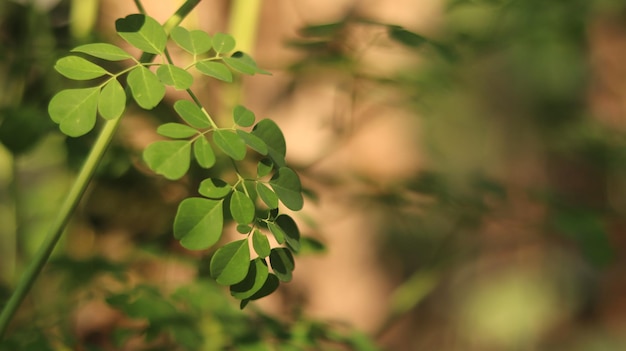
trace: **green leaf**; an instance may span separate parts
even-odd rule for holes
[[[257,167],[257,177],[261,178],[266,176],[270,174],[273,169],[273,165],[272,161],[268,158],[263,158],[258,162]]]
[[[258,68],[256,62],[248,55],[242,52],[237,51],[230,57],[222,57],[223,61],[232,69],[241,73],[251,75],[258,73],[267,75],[271,75],[271,73],[262,69]]]
[[[252,134],[242,130],[236,130],[237,135],[251,148],[257,152],[262,155],[267,155],[268,151],[269,151],[267,146],[263,140]]]
[[[68,78],[76,80],[88,80],[100,77],[109,73],[103,68],[83,58],[76,56],[69,56],[61,58],[57,61],[54,67],[57,72]]]
[[[240,308],[242,309],[252,300],[257,300],[261,298],[265,297],[269,295],[278,289],[280,283],[278,278],[273,274],[269,272],[267,279],[262,287],[254,294],[248,299],[241,300]]]
[[[179,240],[182,246],[188,249],[195,250],[205,249],[215,244],[221,237],[223,226],[223,200],[214,200],[192,197],[184,200],[180,203],[178,209],[174,222],[174,237]]]
[[[247,239],[243,239],[229,243],[217,250],[211,259],[210,264],[210,274],[219,284],[226,285],[232,285],[240,282],[248,275],[250,256]]]
[[[126,106],[126,95],[123,87],[114,77],[102,88],[99,98],[98,105],[98,110],[101,116],[106,119],[112,120],[120,117],[124,111]]]
[[[172,180],[180,179],[188,171],[190,164],[190,147],[191,143],[188,141],[181,140],[179,141],[157,141],[151,144],[144,150],[143,157],[147,165],[156,173],[162,175],[166,178]]]
[[[228,82],[232,82],[233,80],[232,72],[223,64],[218,62],[208,61],[200,61],[196,63],[196,67],[200,72],[204,74],[222,81]]]
[[[345,26],[346,22],[336,22],[332,23],[317,25],[311,25],[303,28],[299,30],[300,34],[305,37],[332,37],[340,30]]]
[[[216,158],[212,148],[208,140],[204,137],[199,137],[193,144],[193,148],[194,156],[198,164],[203,168],[207,169],[212,167],[216,162]]]
[[[227,130],[215,130],[213,134],[213,141],[224,153],[230,157],[235,160],[244,160],[246,153],[246,144],[238,135],[231,131]]]
[[[285,241],[285,236],[286,236],[284,232],[276,223],[272,222],[268,222],[267,224],[270,231],[273,235],[276,240],[279,244],[283,244]]]
[[[275,164],[280,167],[285,166],[286,146],[285,140],[281,130],[275,122],[269,119],[263,119],[257,123],[253,129],[252,134],[258,137],[265,142],[268,147],[268,154],[274,163]]]
[[[115,21],[116,30],[121,37],[130,44],[139,49],[148,53],[159,54],[163,52],[165,48],[167,40],[167,36],[162,26],[154,19],[148,16],[141,14],[132,14]]]
[[[237,232],[238,232],[241,234],[249,234],[252,229],[249,225],[245,225],[239,224],[236,228]]]
[[[302,237],[300,240],[301,247],[299,253],[302,254],[308,253],[317,254],[323,253],[327,251],[326,245],[320,241],[314,238],[310,237]]]
[[[268,238],[261,232],[257,229],[253,232],[252,239],[253,247],[255,251],[260,257],[264,258],[269,256],[271,250]]]
[[[127,80],[129,86],[130,86],[132,94],[137,103],[143,108],[148,110],[154,108],[163,98],[165,94],[165,86],[160,81],[156,75],[146,68],[142,66],[138,66],[129,73]]]
[[[250,262],[248,272],[245,278],[240,282],[230,287],[230,291],[232,296],[238,299],[246,299],[251,297],[264,286],[269,274],[269,270],[264,260],[257,258]]]
[[[157,133],[163,136],[176,139],[187,138],[197,134],[197,130],[193,128],[183,124],[177,123],[166,123],[161,125],[157,129]]]
[[[234,190],[231,197],[230,202],[230,211],[233,218],[237,223],[242,224],[247,224],[251,223],[254,219],[255,212],[255,208],[254,204],[250,198],[244,193],[238,190]]]
[[[253,112],[241,105],[237,105],[233,111],[233,119],[237,125],[244,127],[249,127],[253,125],[255,120],[255,116]]]
[[[195,30],[189,31],[183,27],[177,26],[172,30],[170,35],[176,44],[183,49],[188,52],[195,55],[202,54],[207,52],[211,49],[212,43],[211,39],[208,34],[203,31],[199,30]]]
[[[133,56],[122,49],[114,45],[107,43],[92,43],[79,46],[70,51],[74,52],[78,52],[86,54],[98,58],[110,61],[120,61],[133,58]]]
[[[156,72],[157,76],[161,81],[163,83],[172,86],[178,90],[184,90],[190,88],[193,82],[193,76],[185,70],[181,68],[174,65],[169,64],[165,64],[158,67]]]
[[[281,214],[276,218],[275,222],[282,230],[284,232],[287,245],[295,252],[298,252],[300,248],[300,233],[296,223],[291,217],[285,214]]]
[[[216,33],[212,39],[213,48],[216,52],[221,54],[229,52],[235,48],[236,43],[234,38],[230,35],[222,33]]]
[[[92,88],[76,89],[71,89],[63,90],[56,94],[51,100],[48,107],[48,111],[52,120],[56,123],[60,125],[60,130],[65,134],[69,136],[76,137],[83,135],[90,131],[95,125],[98,101],[100,90],[97,86]]]
[[[277,275],[278,279],[284,282],[289,282],[292,278],[292,272],[295,267],[295,263],[293,257],[291,253],[288,249],[284,248],[275,248],[271,250],[270,256],[270,262],[273,272]]]
[[[174,108],[179,115],[190,125],[196,128],[202,129],[211,127],[211,125],[207,115],[202,111],[200,107],[193,102],[188,100],[179,100],[174,103]]]
[[[199,189],[199,193],[205,197],[218,199],[223,198],[231,192],[232,188],[229,184],[222,180],[218,178],[208,178],[203,180],[200,184]]]
[[[410,47],[415,48],[419,47],[428,42],[427,39],[417,34],[407,30],[399,26],[391,25],[388,28],[388,33],[391,39],[404,45]]]
[[[262,200],[269,207],[267,208],[273,209],[278,208],[278,204],[279,200],[278,196],[270,189],[267,186],[260,182],[257,182],[256,186],[257,192]]]
[[[294,211],[302,210],[303,204],[303,199],[301,185],[298,175],[294,171],[287,167],[280,167],[270,180],[270,185],[281,201],[286,207]]]

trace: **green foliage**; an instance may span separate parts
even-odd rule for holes
[[[286,147],[282,131],[273,121],[266,119],[257,122],[254,113],[240,104],[233,109],[231,126],[221,128],[197,101],[192,91],[193,77],[188,71],[194,67],[202,74],[226,82],[233,81],[233,71],[249,75],[269,73],[257,67],[252,57],[241,52],[229,53],[237,46],[234,38],[221,32],[211,36],[203,31],[174,27],[169,36],[157,21],[147,15],[133,14],[116,21],[116,29],[119,35],[132,46],[147,53],[163,56],[163,63],[144,64],[117,46],[101,43],[81,45],[71,52],[85,56],[72,55],[58,59],[55,70],[69,79],[95,81],[96,87],[62,90],[55,95],[49,105],[50,116],[65,134],[75,137],[86,134],[94,128],[98,114],[106,120],[114,120],[122,116],[126,106],[126,94],[118,79],[125,75],[130,97],[143,109],[154,109],[163,99],[167,86],[187,91],[194,102],[184,99],[174,102],[174,108],[184,123],[167,122],[157,127],[157,134],[173,140],[159,140],[149,145],[143,152],[143,159],[150,169],[170,180],[183,179],[191,167],[192,158],[202,169],[212,169],[222,155],[235,162],[245,162],[250,150],[261,156],[270,156],[258,163],[257,172],[252,178],[237,171],[238,180],[234,185],[214,176],[201,181],[198,190],[200,197],[190,197],[180,202],[174,221],[173,235],[183,247],[192,250],[205,250],[219,243],[227,214],[239,225],[238,229],[246,238],[226,244],[215,251],[210,262],[211,275],[219,284],[231,286],[231,295],[246,302],[265,296],[276,289],[280,281],[289,282],[294,266],[292,252],[298,252],[300,235],[294,220],[287,215],[278,213],[279,201],[288,209],[298,211],[304,206],[299,176],[285,163]],[[188,67],[180,67],[167,55],[166,43],[170,39],[194,59]],[[130,66],[118,72],[110,72],[98,63],[91,61],[90,57],[113,62],[127,60]],[[284,248],[271,248],[266,237],[270,233],[279,239]],[[120,299],[117,305],[132,311],[132,306]],[[250,246],[259,256],[251,260]],[[275,274],[269,274],[269,266]]]

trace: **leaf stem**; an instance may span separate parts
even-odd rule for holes
[[[65,227],[83,195],[97,167],[113,137],[122,118],[118,118],[106,122],[92,148],[77,176],[49,231],[34,259],[26,269],[15,290],[0,313],[0,343],[3,338],[13,317],[38,277],[63,233]],[[170,30],[177,25],[193,10],[200,0],[188,0],[164,24],[164,31],[169,34]],[[154,55],[145,53],[141,56],[140,63],[147,63],[153,59]],[[140,2],[136,0],[139,11],[144,10]]]

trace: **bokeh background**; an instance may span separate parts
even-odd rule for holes
[[[159,107],[149,112],[131,108],[52,260],[19,313],[2,350],[535,350],[626,351],[626,4],[620,0],[361,0],[239,1],[245,24],[253,28],[254,37],[238,44],[273,75],[247,77],[231,87],[203,79],[193,87],[214,116],[228,118],[228,107],[238,100],[260,116],[274,119],[286,134],[288,161],[300,174],[309,195],[303,212],[294,214],[303,233],[310,238],[307,251],[296,258],[294,281],[242,312],[227,291],[213,284],[206,271],[211,252],[188,252],[177,246],[170,229],[178,202],[196,191],[194,185],[207,174],[198,169],[180,181],[170,182],[150,173],[141,160],[141,149],[156,139],[155,126],[176,119],[171,104],[182,95],[172,89]],[[61,135],[47,116],[47,103],[55,92],[74,85],[53,71],[54,62],[78,44],[103,40],[125,45],[114,32],[114,20],[138,11],[131,0],[0,0],[0,305],[8,297],[25,266],[41,242],[74,175],[95,137],[94,132],[75,140]],[[202,1],[183,26],[237,35],[235,1]],[[143,1],[149,15],[163,22],[183,1]]]

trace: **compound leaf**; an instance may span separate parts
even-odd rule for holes
[[[236,124],[243,127],[249,127],[253,125],[255,120],[255,116],[253,112],[241,105],[237,105],[233,111],[233,118]]]
[[[232,188],[229,184],[222,180],[218,178],[208,178],[203,180],[200,184],[199,189],[200,194],[209,198],[213,198],[218,199],[223,198],[229,194]]]
[[[208,34],[203,31],[199,30],[195,30],[189,31],[183,27],[177,26],[172,30],[170,35],[176,44],[183,49],[188,52],[195,55],[204,53],[208,52],[211,48],[212,44],[211,39]]]
[[[269,207],[267,208],[273,209],[278,208],[279,200],[278,196],[270,189],[267,186],[260,182],[257,182],[256,186],[257,192],[262,200]]]
[[[222,33],[216,33],[212,39],[213,48],[216,52],[221,54],[229,52],[235,48],[236,43],[234,38],[230,35]]]
[[[142,66],[138,66],[131,71],[128,76],[127,81],[131,89],[132,94],[137,103],[143,108],[148,110],[153,108],[161,101],[165,94],[165,86],[160,81],[157,76],[148,69]]]
[[[192,197],[184,200],[180,203],[177,212],[174,222],[174,237],[179,240],[182,246],[188,249],[195,250],[205,249],[215,244],[221,236],[223,225],[223,200],[214,200]]]
[[[70,51],[75,52],[80,52],[98,58],[110,61],[120,61],[133,58],[133,56],[122,49],[114,45],[106,43],[92,43],[79,46]]]
[[[100,77],[110,73],[98,65],[91,62],[81,57],[75,56],[68,56],[62,58],[57,61],[54,67],[57,72],[68,78],[76,80],[88,80]]]
[[[276,223],[272,222],[268,222],[267,224],[270,231],[273,235],[276,240],[279,244],[283,244],[285,241],[285,236],[286,236],[284,232]]]
[[[267,75],[271,75],[271,73],[262,69],[258,68],[257,64],[252,58],[252,57],[242,52],[239,51],[234,53],[229,57],[223,57],[223,61],[232,69],[241,73],[251,75],[258,73]]]
[[[252,222],[254,218],[255,212],[255,208],[254,204],[250,198],[244,193],[238,190],[234,190],[231,197],[230,202],[230,211],[233,218],[237,223],[242,224],[248,224]]]
[[[271,173],[273,169],[273,165],[272,161],[268,158],[263,158],[258,162],[257,167],[257,176],[260,178],[264,177]]]
[[[174,103],[174,108],[179,115],[190,125],[196,128],[202,129],[203,128],[207,128],[211,126],[210,122],[204,112],[196,104],[191,101],[187,100],[179,100]]]
[[[285,214],[281,214],[276,218],[275,222],[282,230],[285,235],[286,243],[294,252],[298,252],[300,248],[300,233],[296,223],[291,217]]]
[[[193,144],[193,148],[194,156],[198,164],[203,168],[207,169],[212,167],[216,162],[216,158],[212,148],[208,140],[204,137],[199,137]]]
[[[174,180],[181,178],[188,170],[190,165],[190,141],[179,140],[177,141],[157,141],[151,144],[144,150],[143,157],[147,165],[155,172],[162,175],[167,179]]]
[[[165,48],[167,40],[167,36],[162,26],[154,18],[141,14],[132,14],[115,21],[116,30],[121,37],[130,44],[139,49],[148,53],[159,54],[163,52]]]
[[[174,65],[170,64],[165,64],[158,67],[156,72],[157,76],[161,81],[163,83],[172,86],[178,90],[184,90],[190,88],[193,82],[193,77],[190,73],[183,69]]]
[[[268,154],[274,163],[275,164],[280,167],[285,166],[286,145],[284,137],[281,130],[275,122],[269,119],[263,119],[256,124],[252,131],[252,134],[258,137],[265,142],[268,147]]]
[[[209,76],[225,82],[232,82],[233,78],[232,73],[224,64],[218,62],[208,61],[201,61],[196,64],[196,68],[202,73]]]
[[[271,250],[268,238],[262,233],[257,229],[253,232],[252,239],[253,247],[256,253],[262,258],[269,256]]]
[[[301,191],[301,184],[298,176],[294,171],[287,167],[280,167],[270,180],[270,185],[281,201],[286,207],[294,211],[302,210],[303,204],[303,197]]]
[[[248,146],[262,155],[267,155],[268,151],[269,151],[267,146],[263,140],[256,136],[252,134],[242,130],[237,130],[236,133]]]
[[[230,157],[235,160],[244,160],[246,153],[246,144],[238,135],[231,131],[225,130],[215,130],[213,134],[213,140],[216,145],[226,154]]]
[[[126,95],[122,86],[114,77],[102,88],[99,98],[98,105],[98,111],[103,118],[110,120],[115,119],[120,117],[124,111],[126,106]]]
[[[198,133],[196,129],[180,123],[167,123],[160,125],[157,129],[157,133],[163,136],[176,139],[184,138],[188,138]]]
[[[257,258],[249,262],[248,272],[245,278],[240,282],[230,287],[230,291],[232,296],[238,299],[245,299],[249,298],[262,288],[269,275],[269,270],[264,259]]]
[[[65,134],[69,136],[76,137],[83,135],[90,131],[95,125],[99,94],[101,90],[97,87],[92,88],[72,89],[62,90],[53,97],[50,102],[48,107],[48,111],[52,120],[56,123],[60,125],[60,130]]]
[[[291,253],[288,249],[284,248],[275,248],[271,250],[270,256],[270,263],[273,271],[276,275],[278,279],[284,282],[289,282],[292,278],[292,272],[295,267],[295,263],[293,257]]]
[[[254,294],[248,299],[241,300],[240,307],[242,309],[252,300],[256,300],[265,297],[269,295],[278,289],[280,282],[276,275],[269,273],[268,277],[262,287]]]
[[[210,264],[210,274],[219,284],[226,285],[232,285],[241,282],[247,275],[249,267],[250,255],[248,247],[248,243],[246,239],[242,239],[227,244],[217,250],[211,259]]]

